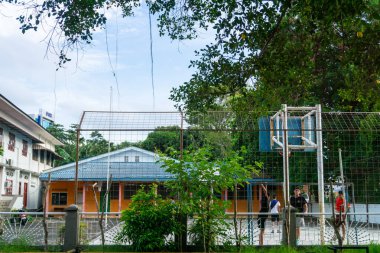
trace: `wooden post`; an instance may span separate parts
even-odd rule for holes
[[[122,182],[119,182],[119,193],[118,208],[118,212],[121,212],[122,208],[122,194],[123,186]]]

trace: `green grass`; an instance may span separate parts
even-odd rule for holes
[[[333,251],[327,248],[327,246],[321,247],[323,246],[304,247],[290,248],[282,246],[277,246],[279,247],[260,247],[262,248],[254,247],[256,248],[250,247],[244,248],[241,253],[333,253]],[[372,253],[380,253],[380,245],[378,244],[372,244],[370,245],[369,246],[369,252]],[[341,251],[344,253],[356,253],[365,252],[365,250],[349,249],[348,249]]]
[[[282,246],[272,247],[244,247],[241,253],[330,253],[334,252],[324,247],[319,246],[311,247],[306,247],[290,248]],[[22,242],[16,242],[12,245],[8,244],[0,243],[0,252],[43,252],[43,247],[33,247],[28,245],[21,241]],[[104,247],[104,252],[132,252],[128,246],[114,245],[108,245]],[[83,252],[102,252],[102,246],[83,246],[82,248]],[[369,244],[370,253],[380,253],[380,244]],[[53,246],[48,249],[49,252],[61,252],[60,247]],[[343,253],[356,253],[365,252],[364,250],[344,250]]]

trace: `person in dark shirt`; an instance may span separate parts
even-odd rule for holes
[[[307,208],[307,202],[303,196],[301,196],[301,192],[299,188],[297,186],[294,190],[294,196],[291,196],[290,201],[291,206],[297,209],[297,213],[307,213],[308,209]],[[300,228],[305,225],[304,217],[298,215],[296,218],[296,232],[297,244],[300,236]]]
[[[259,245],[262,246],[263,244],[264,235],[265,229],[265,223],[267,216],[268,218],[269,206],[269,199],[266,186],[265,187],[262,183],[260,186],[262,190],[262,193],[260,203],[260,213],[258,216],[258,225],[260,230],[259,239]]]

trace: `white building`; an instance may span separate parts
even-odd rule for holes
[[[55,152],[55,147],[63,144],[49,133],[29,116],[0,94],[0,146],[2,150],[0,154],[0,210],[21,209],[19,208],[34,209],[39,208],[41,203],[40,198],[41,197],[39,176],[41,172],[52,167],[54,160],[57,156]]]

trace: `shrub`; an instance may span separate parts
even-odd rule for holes
[[[172,241],[167,238],[174,234],[176,226],[175,218],[175,204],[170,200],[163,200],[160,195],[156,194],[157,190],[157,186],[153,185],[148,192],[145,192],[143,187],[132,198],[132,202],[129,207],[131,208],[122,212],[121,219],[124,223],[122,229],[116,237],[116,240],[120,242],[130,242],[134,250],[139,251],[153,251],[166,249]]]

